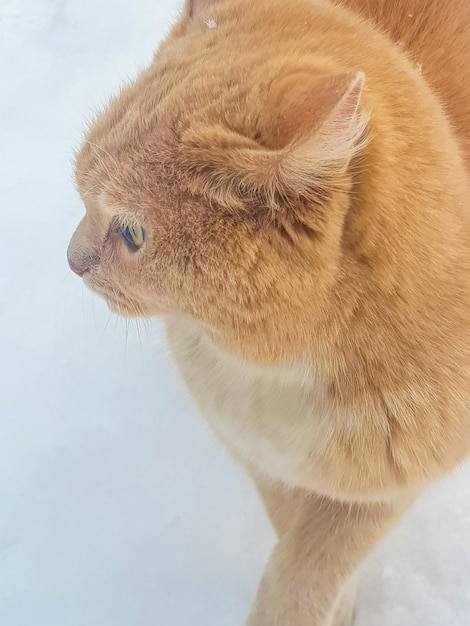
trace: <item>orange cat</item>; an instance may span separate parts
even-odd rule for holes
[[[470,184],[470,4],[465,0],[351,0],[192,0],[147,70],[120,94],[93,124],[77,158],[77,180],[87,211],[69,246],[69,265],[117,311],[125,315],[164,316],[174,357],[195,401],[222,441],[252,476],[279,536],[247,623],[251,626],[346,626],[351,622],[356,570],[368,553],[426,485],[459,462],[470,451]]]

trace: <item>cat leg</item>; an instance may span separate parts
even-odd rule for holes
[[[258,477],[255,482],[279,536],[279,540],[272,553],[262,579],[246,626],[349,626],[353,613],[356,569],[383,536],[392,528],[411,504],[412,498],[396,499],[388,503],[348,503],[334,500],[298,489],[289,490]]]
[[[339,596],[335,607],[333,611],[333,619],[330,626],[351,626],[353,622],[355,604],[357,587],[357,574],[354,574],[347,582]]]
[[[307,492],[301,489],[293,488],[288,488],[281,483],[274,482],[270,479],[258,473],[251,470],[250,473],[259,495],[273,527],[278,537],[286,533],[294,522],[296,515],[299,511],[299,502],[303,498],[307,497]]]

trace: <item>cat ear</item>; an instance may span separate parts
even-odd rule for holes
[[[215,0],[187,0],[187,10],[190,17],[192,17],[198,12],[205,9],[214,4]]]
[[[260,129],[262,144],[221,127],[188,132],[183,142],[190,150],[185,161],[198,183],[203,183],[206,192],[218,202],[226,205],[242,204],[252,196],[277,210],[284,204],[295,204],[301,197],[313,200],[323,198],[328,188],[337,187],[352,158],[359,153],[366,141],[365,132],[369,118],[360,108],[360,100],[365,78],[362,72],[342,74],[314,81],[304,73],[293,73],[273,83],[268,120]]]
[[[324,77],[314,82],[307,72],[292,72],[272,83],[273,116],[270,121],[271,133],[269,127],[263,131],[272,147],[282,148],[292,142],[297,144],[314,138],[316,132],[322,129],[322,134],[331,134],[333,141],[346,139],[346,130],[359,121],[361,117],[358,113],[365,77],[362,72],[348,73]]]

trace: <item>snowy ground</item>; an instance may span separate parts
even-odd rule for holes
[[[82,210],[71,176],[71,151],[79,140],[84,120],[127,77],[146,61],[178,12],[176,0],[0,0],[0,203],[2,231],[0,285],[0,318],[2,357],[0,369],[0,625],[13,626],[241,626],[274,538],[248,481],[219,448],[204,423],[193,410],[169,360],[157,322],[127,325],[109,314],[105,306],[86,292],[66,267],[65,248]],[[357,626],[470,626],[470,468],[469,464],[429,492],[365,566],[357,612]]]

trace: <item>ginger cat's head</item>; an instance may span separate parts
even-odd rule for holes
[[[69,246],[70,267],[116,311],[127,316],[184,315],[201,322],[221,345],[252,358],[280,358],[290,349],[298,352],[344,268],[343,257],[346,224],[352,204],[357,198],[362,153],[368,139],[369,103],[364,102],[369,78],[364,70],[375,54],[375,77],[398,62],[391,50],[380,60],[381,38],[368,27],[359,26],[352,17],[326,4],[306,1],[191,0],[166,41],[161,46],[150,68],[118,95],[92,125],[76,161],[76,178],[87,211]],[[394,106],[406,110],[406,86]],[[369,38],[367,47],[360,37]]]

